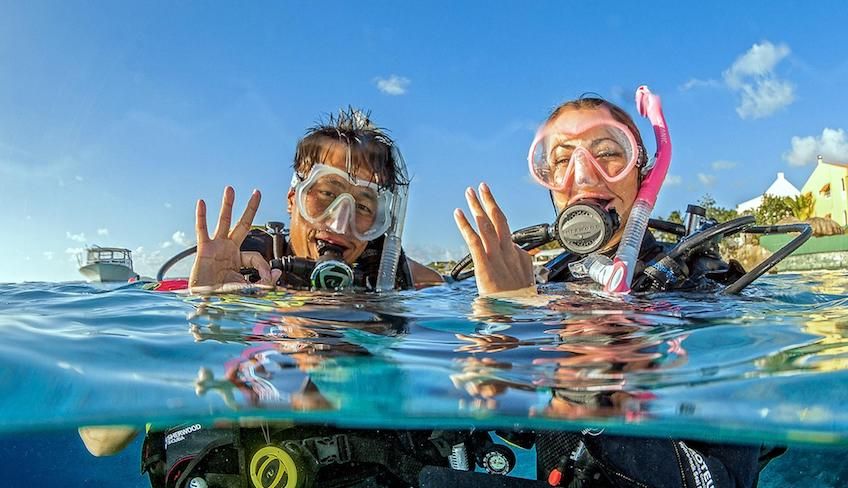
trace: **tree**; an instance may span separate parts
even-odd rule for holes
[[[681,214],[679,210],[673,210],[669,215],[669,216],[664,219],[670,222],[681,224],[683,223],[683,219]]]
[[[728,209],[717,205],[715,199],[707,192],[697,203],[706,210],[706,218],[715,220],[719,223],[734,219],[738,217],[738,212],[734,209]]]
[[[761,225],[773,225],[785,217],[792,215],[793,212],[787,203],[787,198],[770,195],[764,195],[761,203],[754,213],[757,223]]]
[[[807,192],[793,198],[789,197],[785,197],[785,204],[794,217],[801,221],[805,221],[813,217],[815,213],[815,201],[812,192]]]

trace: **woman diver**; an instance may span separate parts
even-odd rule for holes
[[[640,112],[652,120],[659,150],[652,166],[640,134],[632,118],[618,106],[599,98],[581,98],[563,103],[552,112],[537,133],[527,157],[532,178],[549,190],[558,217],[552,229],[567,252],[555,259],[545,272],[546,281],[569,281],[587,275],[612,292],[630,291],[630,285],[637,289],[656,289],[657,280],[643,271],[664,257],[669,248],[659,244],[647,229],[648,217],[670,161],[670,140],[658,99],[643,87],[636,93]],[[643,439],[606,435],[582,435],[576,451],[573,446],[549,441],[563,433],[537,433],[538,476],[556,486],[632,486],[754,486],[758,477],[760,446],[738,446],[673,439]],[[487,184],[481,183],[478,193],[469,187],[465,194],[477,231],[459,208],[454,213],[456,223],[471,252],[480,297],[505,298],[537,294],[531,256],[515,241],[506,218]],[[745,273],[738,265],[723,263],[712,248],[688,254],[684,278],[664,283],[663,289],[699,286],[705,282],[732,283]],[[575,464],[590,468],[575,473]]]

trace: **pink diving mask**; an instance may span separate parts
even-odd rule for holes
[[[628,176],[638,164],[640,149],[633,134],[625,125],[604,115],[574,124],[569,121],[549,123],[540,128],[531,146],[528,156],[529,172],[539,184],[553,191],[561,191],[577,177],[588,172],[595,173],[611,183],[619,181]]]

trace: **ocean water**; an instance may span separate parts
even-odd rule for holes
[[[104,286],[81,283],[0,284],[0,462],[0,477],[7,486],[150,486],[139,472],[141,441],[139,437],[115,457],[95,458],[87,453],[75,430],[84,425],[174,425],[188,421],[208,423],[247,418],[371,429],[534,429],[578,431],[585,428],[638,436],[674,436],[704,441],[788,445],[790,450],[763,470],[760,486],[843,486],[848,484],[848,469],[842,461],[848,453],[848,278],[839,272],[768,275],[734,298],[710,294],[666,293],[620,299],[579,284],[544,287],[544,300],[520,303],[476,299],[472,282],[381,296],[303,293],[282,293],[201,297],[147,291],[138,285]],[[528,475],[534,469],[519,466],[513,474]],[[531,450],[518,457],[533,458]]]

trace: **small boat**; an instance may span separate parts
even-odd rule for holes
[[[96,245],[85,249],[85,258],[80,254],[77,259],[80,266],[79,271],[87,280],[97,282],[125,282],[138,275],[134,272],[130,249],[121,248],[101,247]]]

